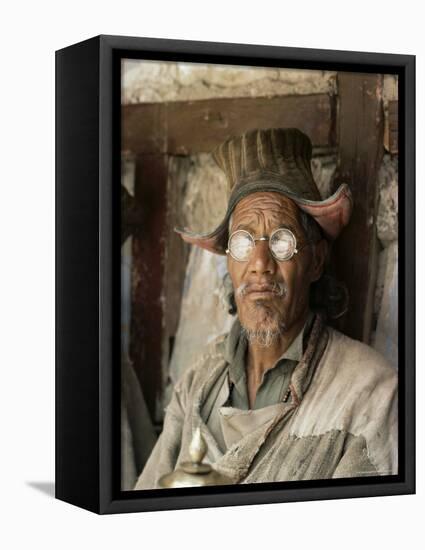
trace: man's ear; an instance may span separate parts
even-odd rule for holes
[[[328,253],[328,244],[326,239],[321,239],[318,243],[314,244],[314,249],[311,273],[311,282],[317,281],[322,275],[325,263]]]

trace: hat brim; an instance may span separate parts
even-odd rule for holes
[[[342,230],[348,223],[352,213],[353,202],[351,190],[347,184],[342,184],[335,193],[326,199],[321,201],[316,201],[300,198],[287,191],[283,191],[281,187],[270,186],[270,188],[265,189],[263,185],[257,189],[255,185],[250,186],[249,193],[244,193],[244,196],[256,192],[268,192],[266,191],[278,192],[286,196],[295,202],[299,208],[315,219],[322,229],[326,237],[330,240],[336,239]],[[228,225],[231,214],[237,203],[243,197],[239,196],[237,201],[231,201],[223,220],[217,228],[208,234],[196,234],[184,229],[175,228],[175,231],[180,234],[184,241],[198,246],[216,254],[225,255],[227,246],[228,234]]]

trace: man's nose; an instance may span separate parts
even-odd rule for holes
[[[250,259],[249,270],[253,273],[261,274],[266,273],[274,274],[276,267],[276,263],[271,253],[269,246],[269,241],[256,241],[255,246]]]

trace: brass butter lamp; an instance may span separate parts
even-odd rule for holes
[[[208,464],[202,462],[207,452],[207,445],[198,427],[195,431],[189,447],[190,462],[184,462],[174,471],[164,475],[159,480],[159,485],[163,488],[175,488],[216,485],[228,485],[233,484],[232,480],[226,476],[221,474],[215,470]]]

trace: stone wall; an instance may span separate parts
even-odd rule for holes
[[[387,154],[384,158],[378,175],[379,197],[377,219],[377,234],[381,247],[379,259],[378,275],[374,306],[375,323],[376,329],[372,336],[372,345],[386,357],[394,367],[398,368],[398,165],[397,158]]]
[[[325,71],[269,68],[234,67],[226,65],[216,65],[185,63],[142,61],[129,59],[122,62],[123,77],[122,82],[122,100],[123,104],[149,102],[193,100],[228,97],[261,97],[296,94],[336,93],[336,73]]]

